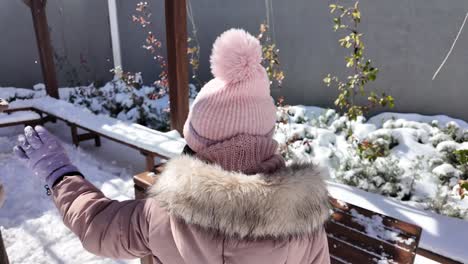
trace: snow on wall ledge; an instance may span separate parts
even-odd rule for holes
[[[31,107],[41,110],[65,119],[76,124],[93,130],[113,138],[119,139],[124,142],[161,155],[169,158],[180,154],[185,146],[185,141],[176,130],[165,133],[148,128],[139,124],[129,123],[103,115],[96,115],[89,110],[85,108],[78,107],[72,104],[62,100],[58,100],[50,97],[42,97],[29,100],[16,100],[10,103],[10,108]]]
[[[468,225],[466,221],[437,214],[427,211],[420,210],[406,205],[395,200],[396,199],[387,198],[377,194],[371,193],[349,186],[341,184],[335,182],[327,181],[329,191],[331,196],[337,199],[357,205],[366,209],[399,219],[419,226],[423,229],[419,247],[423,248],[447,257],[463,262],[468,259],[468,252],[465,247],[468,243],[467,226]]]
[[[459,126],[464,129],[468,129],[468,124],[465,120],[457,119],[444,115],[434,115],[432,116],[408,113],[383,112],[374,116],[369,119],[367,123],[373,124],[379,127],[386,121],[392,119],[396,118],[400,119],[409,120],[417,122],[421,122],[430,124],[433,120],[437,120],[441,125],[445,125],[450,122],[455,122]]]

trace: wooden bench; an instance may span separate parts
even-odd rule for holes
[[[4,113],[0,113],[0,127],[5,127],[18,125],[33,126],[40,124],[44,124],[43,123],[41,116],[34,111],[26,110],[24,111],[17,111]],[[7,111],[9,110],[4,110]]]
[[[387,261],[390,263],[413,263],[415,258],[422,230],[419,226],[404,222],[397,219],[379,214],[345,202],[330,198],[330,202],[333,209],[333,213],[330,220],[326,226],[332,263],[381,263]]]
[[[7,101],[1,98],[0,99],[0,127],[4,127],[23,124],[26,125],[35,125],[41,123],[41,116],[36,113],[36,112],[28,110],[23,111],[11,112],[13,113],[8,112],[9,105]]]
[[[137,150],[145,157],[146,163],[146,170],[152,170],[155,165],[155,158],[166,159],[170,158],[180,153],[185,145],[185,141],[181,138],[177,131],[172,131],[165,133],[150,129],[146,127],[136,124],[131,124],[106,116],[92,114],[89,110],[75,106],[67,102],[47,97],[29,100],[29,105],[20,104],[12,106],[4,111],[11,116],[10,122],[2,122],[2,117],[0,117],[0,127],[22,124],[28,125],[43,124],[50,121],[54,122],[58,119],[64,122],[70,127],[73,142],[77,147],[82,141],[93,140],[96,146],[100,146],[102,137]],[[35,118],[20,120],[15,119],[13,115],[19,113],[26,113],[35,114]],[[81,134],[79,130],[85,131]]]
[[[386,263],[413,263],[421,234],[421,228],[417,226],[361,208],[357,206],[348,204],[330,197],[330,202],[334,211],[330,220],[326,226],[331,258],[331,263]],[[155,172],[144,172],[134,176],[135,190],[135,197],[138,199],[143,199],[148,188],[155,183],[157,174],[162,170],[159,166]],[[147,264],[151,263],[149,257],[142,260],[142,263]],[[366,224],[372,223],[371,228]],[[383,237],[379,237],[380,233]]]

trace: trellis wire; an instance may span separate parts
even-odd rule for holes
[[[276,37],[274,21],[273,15],[274,17],[273,9],[272,0],[265,0],[266,16],[266,22],[269,28],[270,28],[271,36],[272,40],[276,43]]]
[[[447,60],[451,54],[461,34],[468,18],[468,13],[466,13],[464,20],[453,43],[447,54],[445,58],[437,70],[434,74],[432,78],[433,81],[437,76],[440,71],[445,64]]]

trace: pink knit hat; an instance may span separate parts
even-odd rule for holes
[[[258,136],[267,136],[271,137],[274,131],[276,116],[276,110],[273,99],[270,95],[270,84],[265,68],[261,65],[262,55],[262,47],[257,39],[242,29],[230,29],[219,36],[214,43],[210,60],[212,72],[215,78],[210,81],[203,87],[194,101],[187,120],[184,126],[184,136],[189,147],[197,152],[209,146],[226,140],[238,135],[243,134]]]

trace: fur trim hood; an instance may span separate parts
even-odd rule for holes
[[[263,174],[247,175],[242,173],[223,170],[220,166],[206,163],[193,157],[183,155],[169,161],[166,165],[156,184],[149,191],[149,196],[158,200],[165,209],[172,215],[182,219],[187,223],[196,225],[222,235],[234,238],[247,239],[272,238],[307,236],[312,235],[321,228],[329,216],[328,195],[326,185],[322,179],[324,171],[310,164],[298,164],[286,167],[268,175]]]

